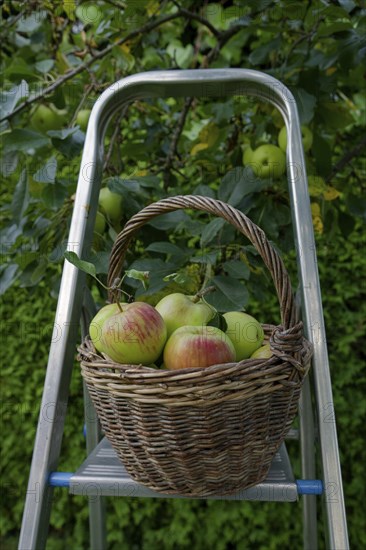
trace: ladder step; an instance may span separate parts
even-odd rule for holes
[[[49,481],[51,485],[69,486],[70,493],[90,497],[99,496],[185,498],[178,495],[169,495],[151,490],[133,480],[126,471],[114,450],[106,438],[104,438],[74,474],[58,472],[52,473]],[[221,496],[209,497],[217,500],[245,500],[291,502],[297,500],[299,493],[298,485],[295,481],[286,448],[284,443],[274,458],[269,472],[265,481],[251,488],[237,492],[229,496]],[[305,485],[300,485],[301,489],[306,490]]]

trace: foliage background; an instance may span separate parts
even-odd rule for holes
[[[366,545],[363,517],[364,477],[361,469],[366,459],[361,433],[365,421],[364,350],[361,337],[365,330],[364,278],[365,272],[363,223],[365,216],[364,180],[365,78],[362,62],[366,51],[364,7],[353,1],[228,2],[214,3],[134,1],[2,2],[2,61],[3,87],[1,107],[2,243],[1,291],[3,320],[1,328],[2,494],[1,533],[3,548],[16,548],[65,245],[85,133],[76,123],[78,111],[90,108],[103,90],[121,77],[140,71],[175,68],[242,67],[266,71],[288,85],[297,99],[302,122],[311,128],[315,139],[306,157],[313,212],[335,399],[351,546],[358,549]],[[217,196],[242,209],[260,225],[281,250],[296,284],[288,199],[285,178],[276,181],[254,178],[250,168],[243,166],[243,150],[264,143],[275,143],[282,123],[274,109],[245,98],[216,99],[137,102],[113,121],[107,133],[104,184],[123,197],[123,221],[147,202],[163,196],[191,192]],[[237,241],[229,229],[200,215],[190,217],[180,214],[160,221],[142,234],[128,258],[129,265],[155,273],[144,299],[152,300],[175,287],[189,291],[205,282],[215,283],[222,310],[231,308],[230,296],[264,321],[276,319],[278,312],[270,283],[249,243]],[[301,546],[301,505],[167,500],[108,499],[109,548],[146,548],[159,545],[165,548],[292,548]],[[61,489],[55,492],[49,548],[88,548],[87,508],[85,498],[71,497]],[[77,366],[73,376],[60,469],[72,471],[84,457],[82,390]],[[90,259],[96,263],[101,278],[105,277],[108,252],[119,227],[107,220],[107,231],[95,236]],[[35,128],[34,113],[40,103],[57,107],[60,119],[51,130]],[[131,280],[126,290],[141,297],[141,286]],[[92,291],[101,304],[106,296],[100,286],[94,285]],[[161,281],[164,274],[179,273],[174,283]],[[290,450],[296,455],[296,442],[290,442]]]

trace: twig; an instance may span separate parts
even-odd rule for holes
[[[120,133],[120,129],[119,125],[122,119],[125,115],[128,109],[128,106],[125,106],[119,113],[116,121],[116,125],[110,141],[109,146],[107,153],[105,157],[103,170],[107,170],[106,169],[109,163],[113,150],[114,145],[117,138]]]
[[[187,9],[182,7],[179,3],[174,0],[172,0],[174,5],[176,5],[181,13],[191,19],[195,20],[199,22],[208,28],[217,39],[220,35],[220,31],[219,31],[205,18]]]
[[[13,112],[8,114],[0,119],[0,123],[6,120],[9,120],[34,103],[49,94],[53,92],[60,86],[66,82],[90,67],[94,63],[107,55],[112,51],[114,47],[119,46],[139,35],[150,31],[164,23],[182,16],[182,13],[178,12],[176,13],[165,16],[154,22],[148,23],[126,35],[125,37],[120,39],[116,42],[111,44],[102,50],[95,53],[93,57],[79,66],[65,74],[42,91],[34,95],[31,99],[27,100],[18,106]]]
[[[185,101],[184,106],[182,111],[176,128],[174,132],[171,145],[167,156],[165,162],[163,172],[164,188],[167,189],[169,185],[169,181],[170,171],[172,167],[173,161],[177,153],[177,148],[179,139],[184,126],[185,122],[187,116],[191,105],[193,101],[193,98],[189,97]]]
[[[70,124],[71,128],[73,126],[76,120],[77,116],[79,112],[83,106],[89,94],[92,90],[94,88],[94,84],[89,84],[91,85],[88,85],[76,109],[73,116],[71,121]]]

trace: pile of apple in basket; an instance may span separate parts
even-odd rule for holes
[[[108,279],[111,303],[101,308],[90,324],[89,334],[78,349],[81,371],[105,433],[131,477],[150,488],[163,493],[204,497],[228,494],[254,486],[265,479],[274,456],[285,437],[296,415],[302,383],[308,370],[313,348],[303,335],[301,322],[298,318],[288,274],[282,260],[261,229],[242,213],[230,205],[208,197],[188,195],[167,198],[147,206],[131,218],[117,237],[110,255]],[[272,277],[280,304],[281,326],[261,324],[246,312],[236,311],[219,314],[210,304],[205,290],[192,297],[176,292],[163,297],[155,307],[144,302],[119,303],[115,292],[129,246],[137,231],[153,217],[182,208],[200,210],[223,218],[251,241],[260,254]]]
[[[91,322],[89,333],[96,350],[103,353],[115,362],[123,364],[134,364],[167,369],[204,368],[212,365],[232,362],[250,358],[269,358],[272,354],[269,343],[264,344],[264,332],[260,323],[247,313],[235,311],[225,313],[221,316],[205,299],[205,291],[191,297],[180,293],[172,293],[161,299],[155,307],[143,302],[108,304],[101,309]]]

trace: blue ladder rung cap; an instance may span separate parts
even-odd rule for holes
[[[48,481],[50,486],[57,487],[69,487],[71,478],[73,476],[73,472],[52,472],[49,477]]]
[[[321,480],[296,480],[297,489],[299,495],[319,495],[323,494],[323,485]]]

